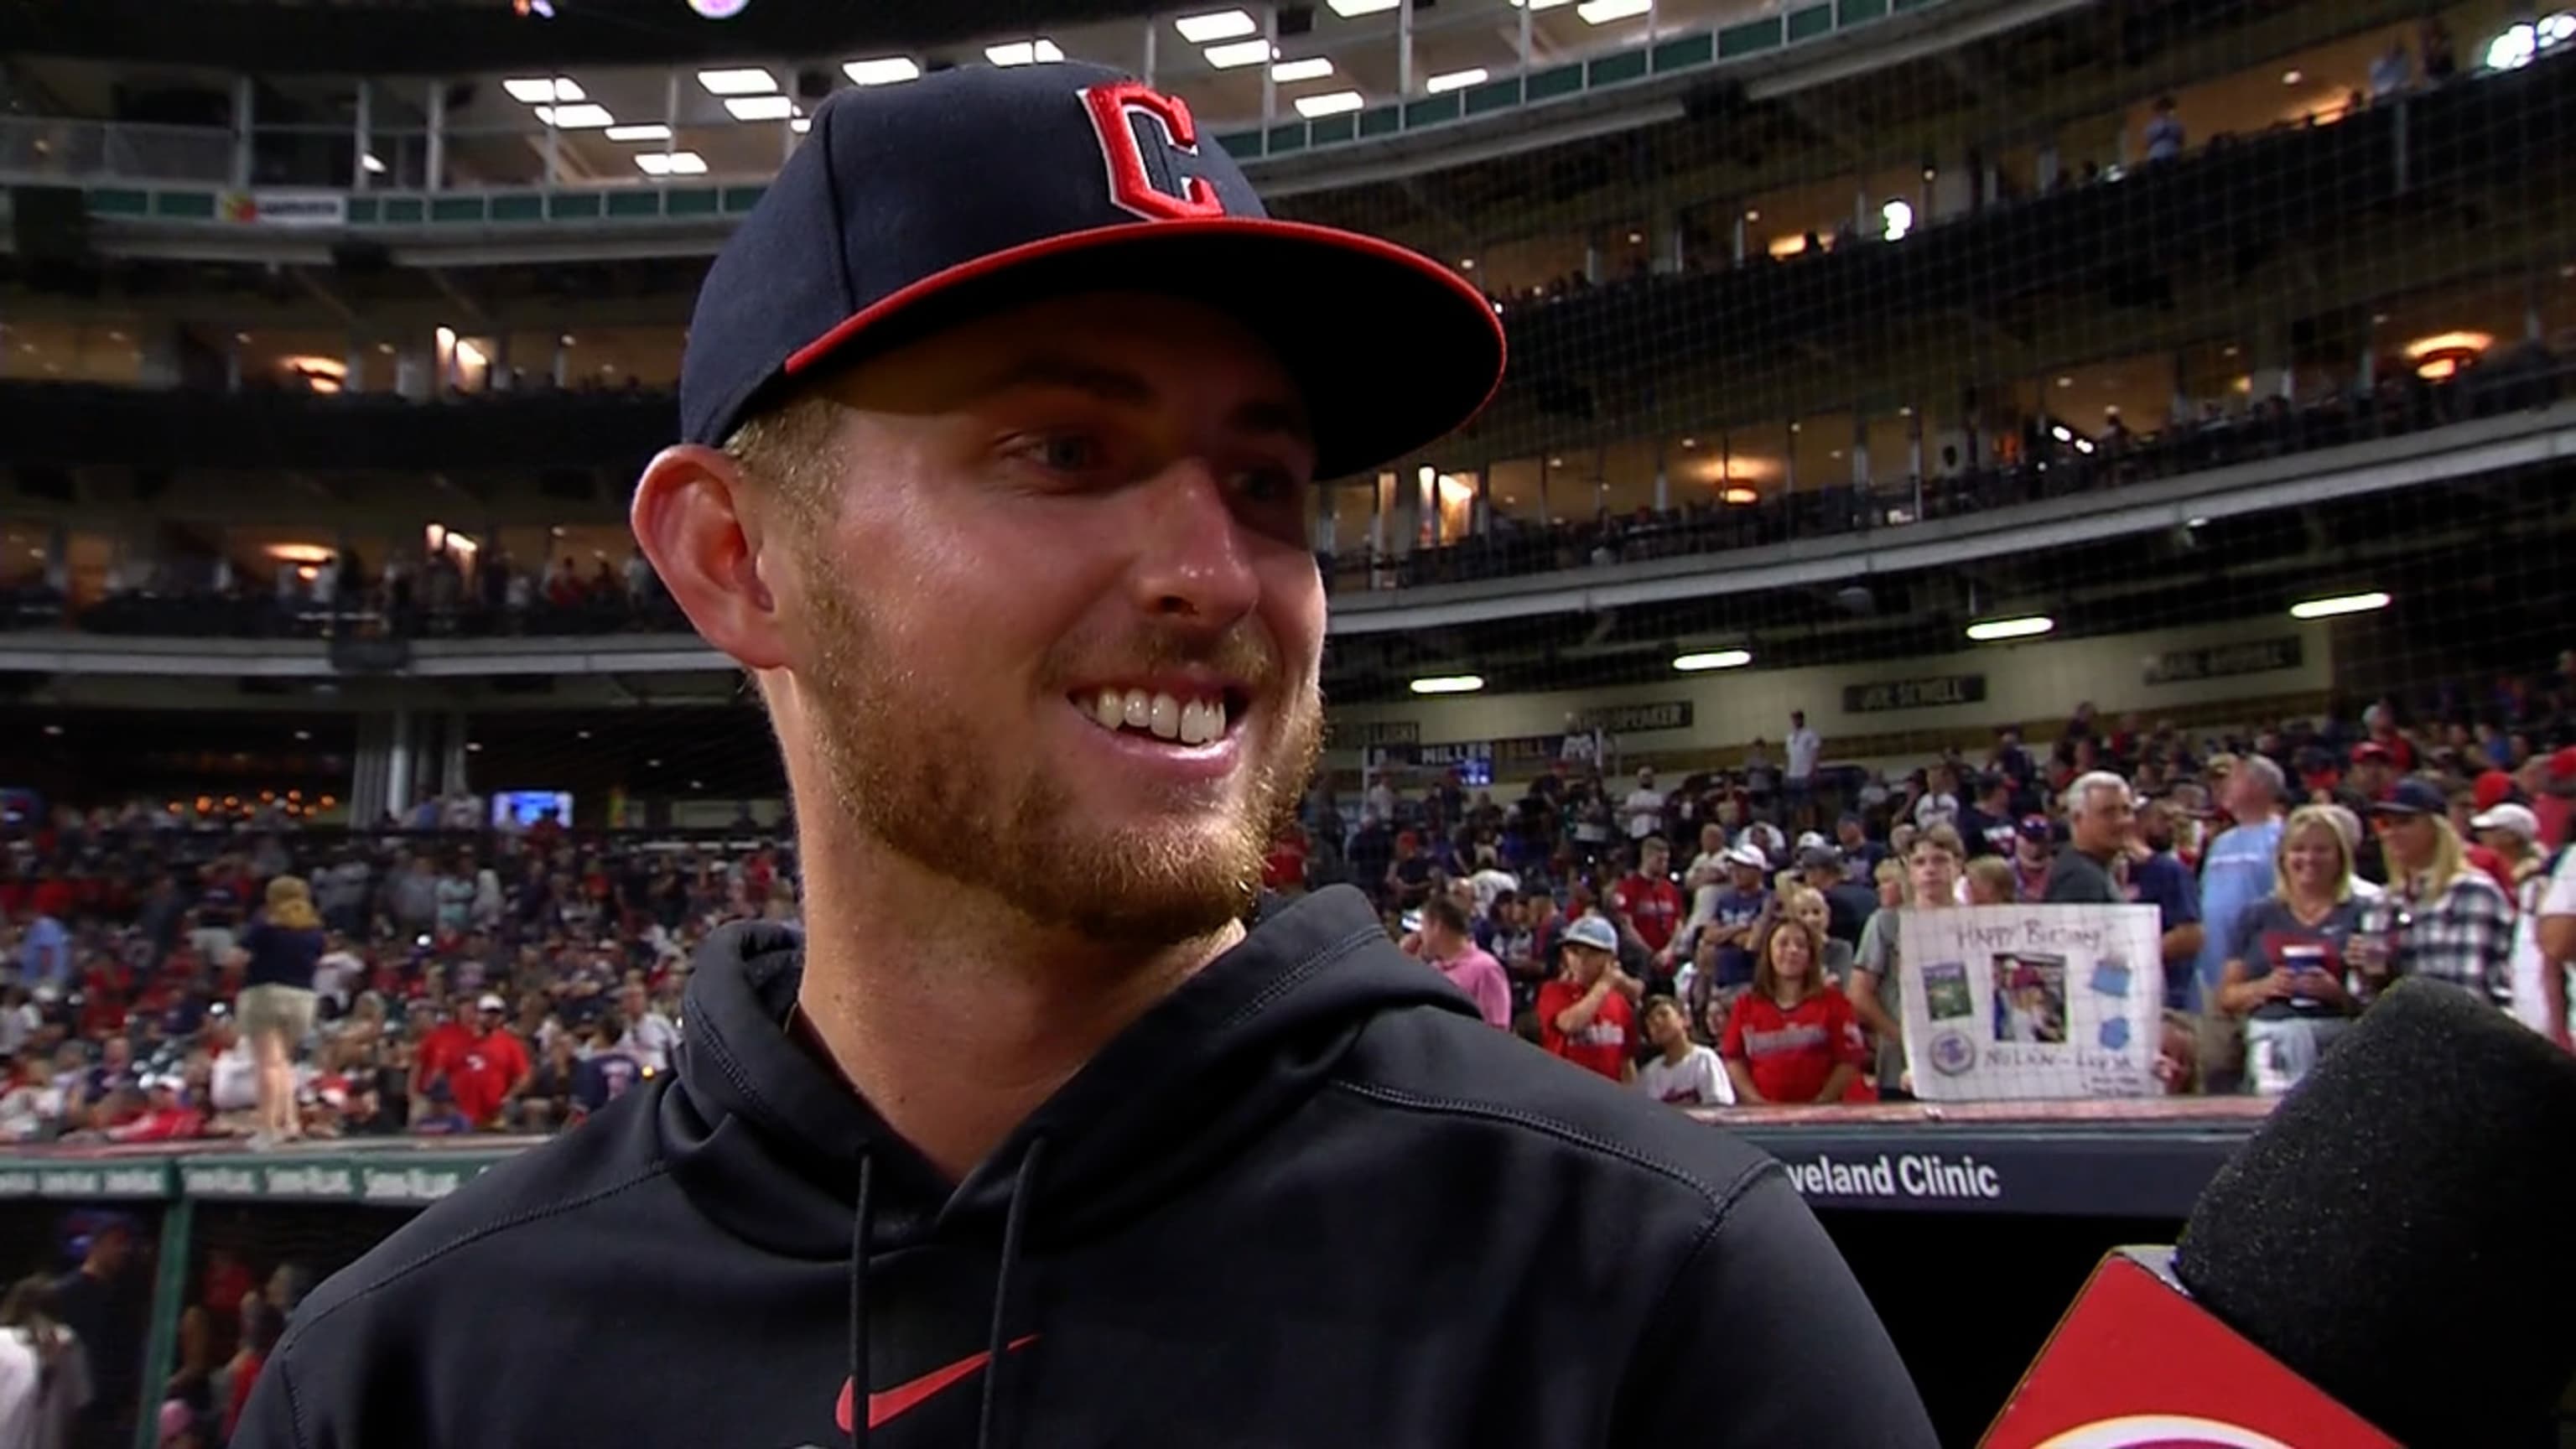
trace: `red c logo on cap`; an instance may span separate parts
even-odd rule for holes
[[[1165,150],[1195,157],[1197,153],[1196,126],[1184,102],[1131,80],[1083,89],[1081,95],[1101,144],[1108,171],[1112,202],[1146,220],[1177,220],[1224,216],[1224,205],[1204,178],[1172,170],[1181,188],[1179,195],[1154,186],[1132,118],[1138,113],[1151,117],[1164,135]]]

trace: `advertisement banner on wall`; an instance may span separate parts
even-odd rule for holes
[[[1901,911],[1899,944],[1906,1057],[1914,1092],[1921,1100],[1950,1102],[2150,1096],[2162,1091],[2156,1077],[2164,989],[2159,912],[2154,906],[2031,905]]]
[[[1860,714],[1961,706],[1985,701],[1987,678],[1979,673],[1898,679],[1845,686],[1843,693],[1845,713]]]
[[[236,191],[223,194],[220,211],[225,221],[279,227],[345,227],[348,223],[348,206],[346,193],[315,191]]]
[[[2303,640],[2294,634],[2197,648],[2173,650],[2149,658],[2142,681],[2151,686],[2298,669],[2304,662]]]

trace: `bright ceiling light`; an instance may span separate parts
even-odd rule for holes
[[[2032,637],[2049,633],[2054,629],[2054,620],[2045,616],[2023,616],[1982,621],[1968,625],[1966,635],[1971,641],[1990,642]]]
[[[2404,354],[2411,361],[2419,361],[2430,356],[2464,352],[2482,352],[2493,344],[2493,334],[2479,331],[2460,330],[2435,334],[2415,339],[2405,345]]]
[[[1250,13],[1237,9],[1176,18],[1174,25],[1183,38],[1195,44],[1202,44],[1256,34],[1260,28]]]
[[[1489,78],[1489,71],[1481,66],[1431,76],[1424,82],[1428,93],[1437,94],[1483,83]]]
[[[1759,492],[1753,488],[1740,486],[1730,486],[1720,491],[1719,498],[1722,503],[1733,506],[1749,506],[1759,502]]]
[[[561,103],[578,102],[586,99],[586,94],[578,84],[566,77],[531,77],[508,79],[503,82],[503,89],[511,98],[527,104]]]
[[[644,123],[612,126],[605,131],[606,138],[613,141],[630,142],[667,141],[672,137],[672,127],[661,123]]]
[[[849,61],[843,67],[845,75],[856,85],[871,86],[898,83],[917,79],[921,73],[920,66],[912,58],[898,56]]]
[[[1389,11],[1396,8],[1401,0],[1327,0],[1328,7],[1337,15],[1347,19]]]
[[[708,164],[701,155],[693,151],[639,154],[634,159],[640,170],[654,176],[706,174]]]
[[[702,87],[712,95],[721,96],[754,95],[778,90],[777,82],[772,72],[760,67],[741,67],[699,71],[697,78]]]
[[[1329,58],[1318,56],[1278,63],[1271,68],[1271,79],[1280,83],[1302,82],[1322,78],[1333,74],[1333,66]]]
[[[328,546],[306,543],[280,543],[267,546],[266,551],[270,557],[281,562],[297,564],[321,564],[333,557],[333,551]]]
[[[1364,104],[1363,96],[1354,89],[1297,98],[1294,104],[1300,115],[1310,119],[1359,110]]]
[[[1652,0],[1583,0],[1577,6],[1577,14],[1588,23],[1596,26],[1647,15],[1652,7]]]
[[[2293,619],[2310,620],[2377,611],[2390,606],[2391,596],[2384,592],[2367,592],[2306,600],[2294,604],[2289,611]]]
[[[1276,49],[1268,40],[1256,39],[1209,46],[1203,52],[1210,65],[1222,69],[1233,68],[1262,63],[1276,58]]]
[[[1482,690],[1485,682],[1481,676],[1471,675],[1421,677],[1410,682],[1410,689],[1414,694],[1428,695],[1473,693]]]
[[[384,161],[372,153],[364,153],[361,157],[362,168],[369,174],[385,174],[388,168]]]
[[[562,129],[594,129],[614,125],[614,117],[605,107],[595,104],[554,105],[533,107],[533,114],[543,124]]]
[[[1900,198],[1888,200],[1881,208],[1883,227],[1882,233],[1884,240],[1892,242],[1902,239],[1912,231],[1915,219],[1915,212],[1911,204]]]
[[[1064,55],[1058,46],[1051,40],[1043,38],[987,46],[985,53],[990,63],[997,66],[1015,66],[1036,63],[1055,63],[1063,61]]]
[[[740,122],[775,121],[789,118],[794,112],[794,102],[784,94],[736,97],[725,100],[725,108]]]
[[[1752,656],[1749,650],[1738,648],[1684,654],[1674,658],[1673,667],[1678,672],[1697,672],[1742,667],[1751,663]]]

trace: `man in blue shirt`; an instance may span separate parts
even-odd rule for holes
[[[2194,1011],[2215,989],[2225,964],[2226,942],[2233,924],[2248,906],[2269,896],[2274,886],[2275,857],[2280,840],[2286,783],[2280,768],[2264,755],[2248,754],[2230,771],[2220,789],[2220,805],[2236,823],[2217,836],[2203,857],[2199,886],[2201,917],[2215,926],[2205,931],[2181,1007]]]
[[[2206,943],[2197,883],[2174,852],[2174,826],[2169,803],[2159,798],[2148,802],[2138,813],[2137,838],[2146,854],[2132,859],[2128,873],[2128,893],[2132,902],[2155,905],[2159,910],[2167,1005],[2179,1009],[2189,1000],[2197,957]]]

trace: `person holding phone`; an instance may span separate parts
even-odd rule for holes
[[[2351,949],[2361,916],[2351,888],[2352,858],[2345,837],[2325,807],[2307,806],[2291,814],[2275,851],[2275,884],[2272,893],[2246,907],[2232,923],[2218,996],[2219,1009],[2245,1020],[2249,1085],[2257,1095],[2280,1095],[2302,1078],[2360,1008],[2345,978],[2358,964]]]

